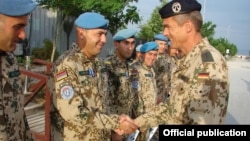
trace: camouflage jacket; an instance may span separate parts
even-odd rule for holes
[[[24,99],[23,88],[20,77],[20,73],[18,64],[15,57],[13,53],[3,52],[0,57],[1,65],[0,70],[1,78],[0,89],[1,87],[0,94],[0,128],[0,140],[7,141],[28,141],[33,140],[30,132],[29,129],[26,117],[24,110]]]
[[[136,90],[138,79],[138,71],[134,69],[129,66],[128,62],[123,62],[114,54],[105,59],[105,63],[107,70],[108,68],[109,76],[109,87],[111,91],[110,99],[111,97],[110,109],[111,113],[120,114],[126,114],[132,117],[134,117],[134,105],[138,102],[136,93],[137,89]]]
[[[53,76],[49,79],[50,86],[50,90],[52,94],[52,99],[53,107],[51,111],[51,123],[53,128],[52,135],[54,140],[59,141],[73,141],[71,140],[78,141],[82,140],[91,141],[98,141],[102,140],[104,141],[110,139],[110,133],[111,129],[115,129],[119,127],[118,119],[118,115],[113,115],[109,114],[108,103],[108,79],[107,71],[104,66],[102,61],[100,59],[96,58],[92,60],[88,59],[81,51],[79,47],[74,43],[73,44],[72,49],[67,51],[58,58],[53,67]]]
[[[138,80],[138,87],[137,85],[138,93],[138,104],[136,108],[136,116],[138,116],[147,112],[148,112],[156,105],[157,101],[157,92],[158,90],[156,84],[155,73],[152,67],[148,67],[143,64],[142,62],[138,62],[138,63],[133,64],[133,68],[137,70],[139,75]]]
[[[156,82],[158,90],[158,95],[161,95],[163,98],[164,100],[168,95],[167,86],[168,86],[170,82],[169,83],[170,77],[169,79],[170,75],[170,59],[168,55],[166,54],[158,54],[157,57],[157,59],[154,65],[153,66],[156,76]]]
[[[211,46],[205,37],[199,44],[195,46],[191,52],[177,62],[178,68],[173,75],[173,78],[171,82],[171,93],[166,105],[162,103],[150,112],[139,117],[137,120],[141,128],[154,126],[165,123],[168,124],[223,124],[225,120],[226,116],[228,103],[229,93],[229,88],[228,69],[227,64],[224,58],[215,48]]]
[[[157,104],[158,96],[157,91],[158,93],[158,89],[156,85],[156,81],[154,69],[152,67],[148,67],[143,64],[143,62],[137,62],[131,65],[136,70],[137,70],[139,75],[138,80],[138,87],[137,85],[138,93],[138,103],[139,104],[135,105],[136,111],[136,117],[151,111],[156,105]],[[147,132],[140,132],[139,136],[137,137],[136,141],[145,141],[146,139]]]

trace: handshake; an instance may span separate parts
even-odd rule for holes
[[[138,129],[139,128],[135,121],[128,116],[126,115],[120,115],[119,117],[119,121],[120,125],[119,128],[114,130],[118,135],[130,134],[136,131],[136,129]]]

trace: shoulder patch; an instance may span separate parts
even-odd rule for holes
[[[202,61],[203,63],[208,62],[214,62],[214,60],[212,54],[211,55],[210,51],[206,50],[204,51],[202,51],[201,56]]]
[[[67,77],[68,77],[67,71],[66,70],[62,70],[64,71],[59,72],[55,75],[56,81],[62,80],[63,79]]]
[[[61,97],[66,100],[70,100],[74,95],[74,91],[72,87],[73,86],[67,85],[63,86],[62,86],[60,90]]]

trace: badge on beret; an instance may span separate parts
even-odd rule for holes
[[[181,10],[181,4],[178,2],[174,2],[176,3],[173,3],[172,7],[172,11],[175,13],[179,13]]]
[[[74,91],[72,87],[73,86],[67,85],[65,85],[61,87],[60,93],[63,99],[68,100],[69,100],[73,97],[74,93]]]

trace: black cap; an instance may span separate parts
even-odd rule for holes
[[[180,14],[183,14],[188,13],[192,11],[200,11],[201,9],[201,4],[199,3],[195,0],[172,0],[172,1],[163,6],[159,11],[159,13],[161,16],[161,18],[166,18]]]

